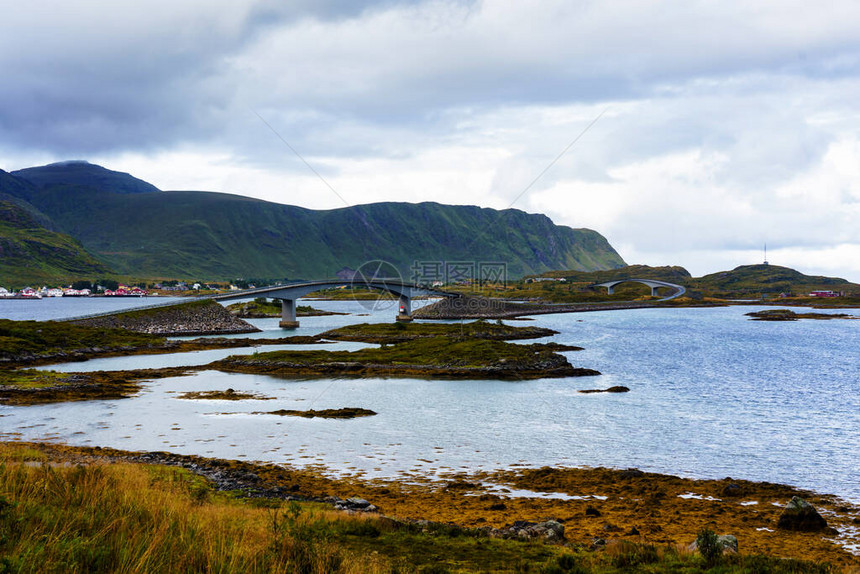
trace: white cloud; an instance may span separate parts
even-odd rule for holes
[[[757,261],[762,242],[803,271],[824,270],[860,281],[856,254],[860,193],[860,39],[856,32],[860,4],[849,2],[710,2],[625,0],[609,3],[560,0],[383,2],[307,1],[279,5],[263,0],[135,3],[86,0],[69,6],[36,0],[7,7],[0,22],[0,153],[6,170],[62,159],[81,158],[132,173],[165,189],[201,189],[230,192],[316,208],[332,208],[369,201],[438,201],[545,212],[560,224],[591,227],[605,234],[629,262],[684,265],[697,274]],[[519,199],[528,186],[599,113],[607,113]],[[332,193],[279,138],[299,152],[338,193]]]

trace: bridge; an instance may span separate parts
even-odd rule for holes
[[[380,290],[390,293],[398,298],[398,321],[412,321],[411,301],[415,296],[428,296],[455,297],[460,295],[418,285],[405,283],[398,279],[375,278],[365,279],[356,277],[351,280],[322,280],[257,288],[208,297],[217,301],[244,299],[260,296],[281,300],[281,317],[280,326],[287,329],[299,327],[296,315],[296,300],[304,295],[323,289],[350,286],[357,286]]]
[[[662,287],[674,289],[675,293],[660,300],[664,301],[676,298],[684,294],[686,290],[683,286],[662,281],[650,279],[627,278],[594,285],[591,287],[603,287],[607,288],[607,294],[611,295],[614,293],[614,289],[617,285],[630,282],[643,284],[651,288],[651,296],[658,296],[658,289]]]

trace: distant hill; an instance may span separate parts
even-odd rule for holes
[[[564,278],[569,281],[576,282],[602,283],[624,278],[653,279],[682,285],[686,285],[692,280],[692,276],[685,268],[678,266],[671,266],[653,267],[645,265],[630,265],[608,270],[592,271],[585,272],[572,270],[552,271],[541,274],[542,277]]]
[[[11,172],[13,176],[27,181],[39,188],[47,188],[58,185],[67,186],[77,186],[105,192],[125,194],[148,193],[161,191],[157,187],[126,173],[113,171],[100,166],[83,161],[66,161],[38,167],[33,167]]]
[[[30,212],[11,201],[0,200],[0,286],[8,288],[21,287],[27,284],[37,285],[43,283],[51,283],[60,277],[70,281],[76,279],[90,279],[111,273],[107,267],[87,253],[79,243],[67,235],[51,231],[42,226]]]
[[[822,276],[809,276],[790,268],[773,265],[760,264],[741,266],[731,270],[710,274],[692,281],[690,286],[703,292],[717,296],[740,296],[764,293],[785,293],[802,294],[814,290],[841,290],[860,293],[860,287],[844,279]]]
[[[500,211],[472,206],[453,206],[434,203],[379,203],[319,211],[222,193],[187,191],[162,191],[131,176],[86,163],[69,162],[12,172],[11,187],[24,181],[32,187],[16,190],[33,208],[49,217],[55,228],[79,240],[87,250],[118,273],[139,277],[170,277],[220,279],[241,277],[305,279],[331,277],[344,268],[356,269],[368,260],[385,260],[398,268],[405,279],[410,279],[414,262],[504,262],[511,277],[561,268],[585,270],[610,269],[625,263],[604,237],[595,231],[555,225],[548,217],[512,209]],[[0,193],[5,193],[4,180],[0,179]]]
[[[860,295],[860,285],[854,284],[844,279],[821,276],[809,276],[790,268],[773,265],[743,265],[730,271],[722,271],[699,278],[695,278],[683,267],[676,266],[652,267],[644,265],[631,265],[610,270],[586,272],[568,270],[552,271],[540,274],[541,277],[564,278],[571,282],[588,283],[600,283],[624,278],[653,279],[678,284],[708,296],[727,298],[739,298],[764,294],[777,294],[781,293],[804,294],[814,290],[833,290]]]

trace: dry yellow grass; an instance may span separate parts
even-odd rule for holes
[[[212,493],[201,479],[179,469],[125,463],[82,465],[53,464],[25,459],[40,453],[2,446],[0,454],[0,571],[42,572],[46,571],[193,572],[365,572],[390,571],[377,560],[364,559],[347,553],[327,541],[323,533],[329,523],[364,519],[309,506],[259,508]]]

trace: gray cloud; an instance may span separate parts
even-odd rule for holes
[[[666,247],[684,237],[688,253],[741,251],[755,247],[765,235],[801,254],[800,248],[826,249],[836,244],[860,245],[851,217],[857,215],[858,193],[848,177],[860,131],[860,42],[856,33],[860,6],[848,1],[816,5],[794,0],[778,3],[728,1],[718,3],[630,0],[608,3],[561,0],[524,2],[386,1],[381,2],[233,0],[157,1],[137,5],[91,0],[65,4],[36,0],[7,7],[0,22],[0,151],[14,169],[27,158],[106,158],[138,165],[162,188],[166,178],[185,188],[209,183],[216,189],[298,201],[312,196],[319,182],[256,116],[257,112],[324,175],[362,201],[389,199],[438,199],[506,207],[588,122],[606,108],[608,113],[516,206],[546,212],[562,224],[594,226],[641,258],[667,254]],[[166,172],[178,160],[201,162],[171,173],[220,173],[222,179],[198,179],[186,184]]]

